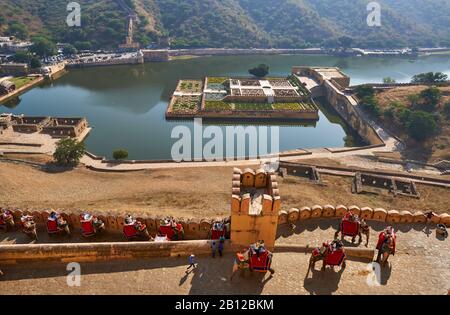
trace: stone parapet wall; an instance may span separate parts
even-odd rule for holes
[[[216,219],[209,218],[199,219],[186,219],[180,218],[176,220],[183,226],[186,240],[194,240],[207,239],[213,223]],[[0,207],[5,210],[10,210],[13,214],[15,222],[19,223],[22,215],[25,214],[32,215],[38,225],[38,229],[42,228],[46,221],[52,210],[20,209],[16,208]],[[105,224],[106,230],[109,232],[122,232],[125,216],[126,215],[110,214],[99,214],[89,210],[88,212],[99,217]],[[165,216],[157,216],[135,215],[131,213],[136,219],[146,224],[149,232],[153,236],[155,236],[159,227],[160,221]],[[69,224],[72,229],[80,230],[80,220],[79,218],[82,211],[71,211],[57,210]]]
[[[303,221],[312,218],[342,218],[349,210],[368,221],[374,221],[390,223],[426,223],[427,219],[423,211],[415,211],[417,212],[408,211],[386,210],[382,208],[361,207],[353,205],[349,206],[340,205],[336,206],[330,205],[315,205],[311,207],[306,206],[299,209],[297,208],[293,208],[287,211],[283,210],[279,211],[279,217],[278,224],[294,223],[298,221]],[[450,228],[450,214],[446,213],[435,214],[431,220],[435,224],[443,224]]]
[[[340,205],[336,206],[330,205],[319,205],[307,206],[299,208],[292,208],[288,210],[280,210],[281,202],[280,198],[275,194],[279,194],[277,186],[272,186],[274,196],[265,195],[263,202],[263,209],[269,217],[276,210],[278,214],[278,225],[307,220],[311,218],[342,218],[349,210],[368,221],[374,221],[390,223],[426,223],[426,218],[423,211],[407,211],[387,210],[382,208],[362,207],[353,205],[349,206]],[[186,240],[204,240],[208,238],[213,222],[217,220],[212,218],[196,219],[185,219],[181,218],[176,220],[184,227]],[[47,210],[23,209],[2,207],[5,210],[9,210],[13,213],[15,222],[19,224],[22,214],[32,215],[38,225],[38,229],[45,229],[44,225],[51,211]],[[108,232],[122,233],[123,224],[125,215],[101,214],[97,216],[103,221]],[[239,215],[246,211],[251,201],[247,198],[242,198],[237,193],[237,183],[233,182],[233,192],[231,206],[233,212]],[[150,234],[155,236],[159,227],[159,223],[163,216],[157,216],[135,215],[134,217],[146,224]],[[67,220],[71,228],[79,231],[80,227],[80,222],[79,217],[81,212],[60,211],[61,215]],[[437,214],[430,220],[435,224],[443,224],[450,228],[450,214],[446,213]],[[95,212],[89,212],[95,214]]]

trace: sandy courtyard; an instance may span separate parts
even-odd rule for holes
[[[81,166],[72,170],[61,172],[47,172],[28,165],[0,161],[0,206],[42,209],[64,209],[68,211],[85,210],[105,212],[165,215],[188,218],[193,217],[199,218],[225,216],[229,215],[230,203],[232,167],[187,168],[177,169],[150,170],[127,173],[107,173],[91,171]],[[418,199],[401,196],[396,197],[385,192],[377,191],[370,193],[356,195],[351,193],[351,178],[323,175],[323,185],[314,184],[293,176],[285,178],[278,177],[283,209],[298,208],[320,204],[367,206],[409,211],[433,209],[437,212],[450,212],[449,189],[421,185],[417,185],[422,198]]]
[[[369,261],[348,260],[346,269],[342,271],[338,268],[321,272],[319,263],[315,271],[306,276],[309,254],[299,253],[275,253],[273,266],[277,272],[272,276],[259,274],[242,276],[236,275],[232,282],[229,281],[233,260],[232,253],[222,258],[198,257],[199,269],[186,275],[187,258],[168,258],[126,261],[114,261],[91,263],[81,263],[81,287],[69,287],[66,283],[66,265],[58,263],[32,264],[13,266],[9,265],[1,266],[5,274],[1,282],[2,294],[183,294],[307,294],[432,294],[445,295],[450,288],[450,270],[448,266],[450,259],[450,243],[448,239],[443,240],[436,238],[433,228],[428,235],[423,232],[423,224],[397,225],[398,249],[396,255],[390,258],[390,266],[381,269],[378,286],[374,281],[369,286],[367,279],[371,275]],[[337,226],[337,220],[318,219],[298,224],[294,234],[286,229],[280,228],[277,244],[297,244],[314,246],[327,239],[331,238]],[[371,223],[372,235],[369,247],[373,248],[378,232],[386,225],[381,223]]]

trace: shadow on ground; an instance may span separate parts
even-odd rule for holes
[[[230,253],[221,258],[213,258],[205,256],[198,256],[198,267],[187,272],[187,259],[182,257],[141,260],[100,261],[85,263],[80,263],[82,276],[103,274],[105,278],[112,274],[117,279],[117,273],[125,273],[118,281],[127,281],[139,283],[145,282],[150,286],[156,287],[159,281],[154,278],[167,276],[161,272],[173,273],[172,277],[179,277],[178,286],[184,288],[179,291],[188,291],[189,294],[196,295],[221,294],[239,294],[256,295],[261,294],[264,287],[272,278],[269,273],[265,274],[256,272],[243,275],[237,274],[230,283],[230,278],[234,261]],[[60,278],[64,282],[70,271],[66,271],[67,265],[62,263],[49,263],[44,264],[40,263],[32,263],[25,265],[7,265],[1,267],[5,274],[1,281],[14,281],[27,279]],[[120,282],[115,284],[120,286]]]

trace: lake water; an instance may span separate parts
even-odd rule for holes
[[[34,88],[14,101],[0,107],[0,112],[31,115],[86,117],[93,129],[86,141],[87,149],[95,154],[111,157],[113,150],[120,148],[128,150],[130,159],[170,159],[172,145],[178,140],[170,138],[173,128],[182,124],[193,130],[193,121],[166,121],[164,116],[169,100],[178,80],[184,78],[202,78],[206,76],[246,76],[248,69],[263,62],[270,66],[270,75],[288,76],[293,65],[328,66],[337,66],[350,76],[353,84],[381,82],[383,77],[391,76],[399,82],[408,82],[414,74],[430,71],[441,71],[450,75],[450,56],[432,56],[420,58],[414,61],[402,58],[391,57],[383,58],[345,58],[322,56],[294,55],[296,56],[249,56],[205,57],[187,60],[179,60],[166,63],[151,63],[134,66],[121,66],[73,70],[56,81]],[[279,126],[279,147],[282,151],[300,148],[335,147],[360,144],[359,140],[351,134],[331,109],[326,104],[321,106],[320,120],[316,124],[303,125],[268,125]]]

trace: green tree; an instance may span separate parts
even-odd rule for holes
[[[420,109],[422,109],[426,111],[431,112],[435,110],[441,98],[441,92],[438,88],[434,87],[431,87],[421,91],[420,96],[420,104],[419,102]]]
[[[75,48],[79,50],[88,50],[92,49],[92,43],[88,41],[76,41],[74,44]]]
[[[352,38],[348,36],[343,36],[338,38],[338,42],[340,46],[341,47],[345,49],[350,48],[353,43],[353,38]]]
[[[26,51],[17,51],[13,57],[13,61],[19,63],[29,63],[31,59],[31,55]]]
[[[73,55],[77,54],[77,50],[73,45],[69,44],[63,48],[63,54],[67,56]]]
[[[408,95],[407,97],[411,105],[411,107],[417,107],[420,102],[421,98],[420,100],[420,95],[416,94],[411,94],[413,95]]]
[[[383,112],[383,116],[387,119],[394,119],[395,117],[396,107],[392,106],[390,106],[386,108]]]
[[[122,160],[128,158],[128,154],[129,155],[127,151],[123,149],[118,149],[113,152],[113,158],[116,160]]]
[[[361,103],[364,108],[368,111],[375,116],[379,116],[381,112],[377,99],[373,96],[366,96],[361,99]]]
[[[29,34],[27,28],[24,24],[15,21],[11,21],[9,25],[7,30],[7,34],[10,36],[14,36],[20,39],[27,39]]]
[[[260,64],[260,65],[254,68],[248,70],[249,73],[254,76],[261,78],[267,76],[269,72],[269,66],[265,64]]]
[[[411,81],[413,83],[425,83],[429,84],[438,83],[442,83],[447,81],[448,77],[447,75],[441,72],[435,72],[437,73],[431,72],[426,72],[428,73],[424,73],[418,74],[414,76],[413,77]]]
[[[53,155],[54,160],[59,164],[66,165],[76,165],[84,154],[85,152],[85,147],[83,142],[80,142],[73,138],[64,138],[57,142],[55,151]]]
[[[375,91],[373,87],[369,85],[359,85],[355,90],[356,93],[358,97],[362,99],[362,98],[367,97],[371,97],[375,95]]]
[[[33,39],[33,44],[30,49],[30,51],[41,57],[54,55],[58,52],[57,51],[55,43],[44,37],[37,37]]]
[[[30,60],[29,64],[31,68],[36,69],[36,68],[40,68],[42,65],[41,61],[37,58],[36,57],[32,57]]]
[[[438,125],[433,115],[427,112],[421,111],[412,111],[407,119],[405,126],[409,136],[414,139],[419,141],[423,141],[433,136],[438,132]]]
[[[391,84],[396,83],[396,80],[390,77],[387,77],[383,78],[383,83],[387,84]]]

